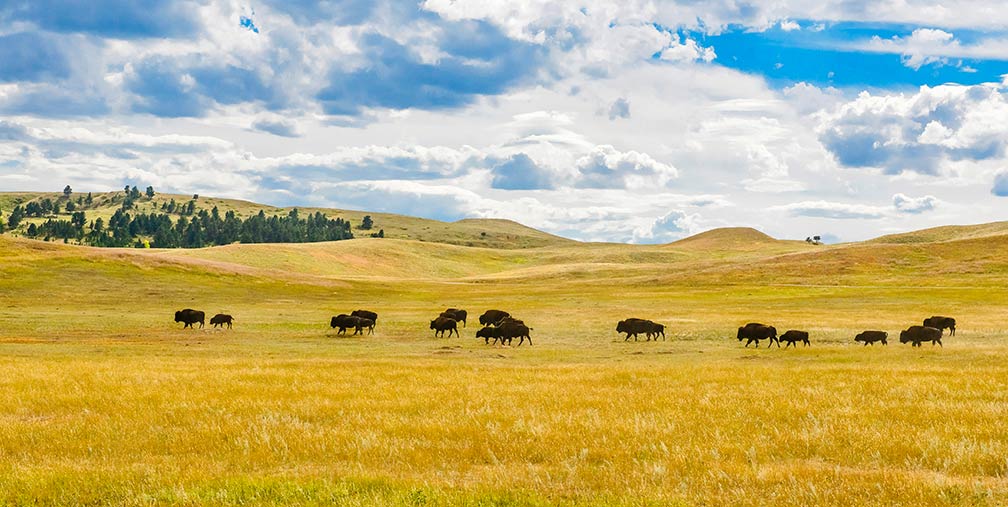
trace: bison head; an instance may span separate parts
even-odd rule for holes
[[[745,327],[744,326],[738,328],[737,337],[739,341],[743,341],[745,331]]]
[[[616,327],[616,331],[619,333],[627,331],[626,330],[626,321],[624,320],[620,320],[622,321],[619,321]]]
[[[902,330],[900,334],[900,343],[906,343],[911,341],[909,330]]]
[[[181,318],[182,312],[180,311],[176,311],[175,314],[174,321],[177,322],[181,322],[182,320],[182,316]]]

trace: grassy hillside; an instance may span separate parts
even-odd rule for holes
[[[444,222],[400,215],[359,211],[303,207],[297,207],[302,214],[320,212],[332,218],[342,218],[354,224],[354,235],[364,237],[383,229],[386,238],[392,238],[491,248],[530,248],[571,242],[569,240],[533,229],[509,220],[493,219],[466,219],[453,222]],[[218,208],[221,215],[232,210],[242,219],[262,212],[268,215],[287,215],[291,209],[258,204],[247,201],[200,196],[196,201],[196,210]],[[89,222],[101,217],[106,223],[116,210],[120,208],[124,197],[124,192],[92,193],[94,203],[85,210]],[[0,193],[0,209],[6,217],[15,205],[48,198],[54,200],[61,199],[62,193]],[[163,205],[173,200],[178,204],[185,204],[192,200],[193,195],[157,194],[153,199],[141,198],[131,212],[149,213],[156,212],[160,213]],[[21,228],[22,233],[30,222],[39,223],[49,218],[69,219],[70,213],[63,213],[42,218],[27,218]],[[370,215],[375,223],[371,230],[361,230],[359,227],[365,215]],[[75,200],[81,195],[73,194]]]
[[[775,240],[750,229],[721,229],[668,245],[642,246],[553,241],[494,222],[443,224],[428,222],[427,240],[392,238],[286,245],[235,245],[195,250],[98,249],[0,236],[0,469],[0,505],[251,505],[1000,505],[1008,503],[1008,431],[1005,427],[1008,339],[1008,236],[943,237],[937,242],[816,245]],[[532,326],[533,347],[491,347],[474,339],[477,315],[490,307],[509,310]],[[745,348],[734,338],[736,327],[752,320],[811,332],[812,346],[798,349]],[[939,348],[899,345],[899,330],[935,313],[954,315],[960,330]],[[366,307],[380,314],[375,336],[337,336],[327,327],[330,315]],[[235,315],[235,330],[182,330],[171,315],[183,306]],[[625,342],[614,330],[616,321],[633,315],[668,324],[667,342]],[[524,249],[450,244],[486,224],[528,239]],[[448,306],[467,308],[471,317],[460,338],[434,339],[427,322]],[[861,347],[851,337],[864,329],[888,330],[889,346]],[[249,214],[255,205],[213,200]]]

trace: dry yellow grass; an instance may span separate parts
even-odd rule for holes
[[[1008,409],[1005,318],[1008,251],[1004,236],[915,244],[865,244],[822,247],[774,240],[736,229],[661,247],[560,243],[522,249],[485,249],[406,240],[363,240],[311,245],[239,245],[195,251],[102,250],[0,238],[0,504],[237,505],[994,505],[1008,503],[1008,433],[1003,422]],[[533,347],[492,347],[475,341],[476,315],[492,306],[510,310],[533,326]],[[753,319],[812,332],[812,347],[786,350],[744,349],[734,338],[734,328]],[[955,315],[960,331],[941,348],[899,346],[898,330],[938,312]],[[375,337],[336,337],[327,326],[329,315],[367,307],[381,313]],[[183,331],[171,321],[173,311],[186,306],[236,315],[234,331]],[[615,321],[634,314],[669,324],[669,341],[626,343],[614,331]],[[468,308],[471,324],[460,339],[433,339],[426,321],[448,306]],[[854,333],[871,327],[890,331],[889,346],[862,347],[851,342]]]

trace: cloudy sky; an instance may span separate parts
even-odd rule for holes
[[[665,242],[718,226],[752,226],[781,239],[820,235],[832,241],[847,241],[929,226],[1008,220],[1008,11],[1000,2],[961,0],[773,0],[650,1],[460,0],[229,1],[1,0],[0,5],[0,190],[111,190],[128,184],[168,191],[241,198],[277,205],[309,205],[401,213],[445,220],[473,217],[508,218],[578,240]]]

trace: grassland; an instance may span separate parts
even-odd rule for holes
[[[312,245],[236,245],[200,250],[106,250],[0,238],[0,504],[247,505],[996,505],[1008,503],[1008,390],[1008,334],[1004,321],[1008,300],[1008,239],[994,225],[923,234],[923,240],[820,246],[775,240],[746,229],[719,230],[671,245],[637,246],[545,241],[492,248],[464,246],[470,232],[432,222],[428,239],[365,239]],[[534,347],[495,347],[474,341],[475,317],[460,339],[433,339],[426,322],[447,306],[468,308],[472,316],[492,307],[510,310],[533,326]],[[855,346],[852,334],[873,327],[893,333],[932,314],[955,315],[961,329],[941,347]],[[734,327],[752,320],[811,331],[814,346],[797,349],[744,349],[734,338]],[[337,337],[327,327],[329,315],[366,307],[381,313],[375,336]],[[634,314],[669,324],[669,341],[626,343],[613,330],[616,320]],[[171,321],[172,312],[184,306],[236,315],[234,331],[184,330]]]

